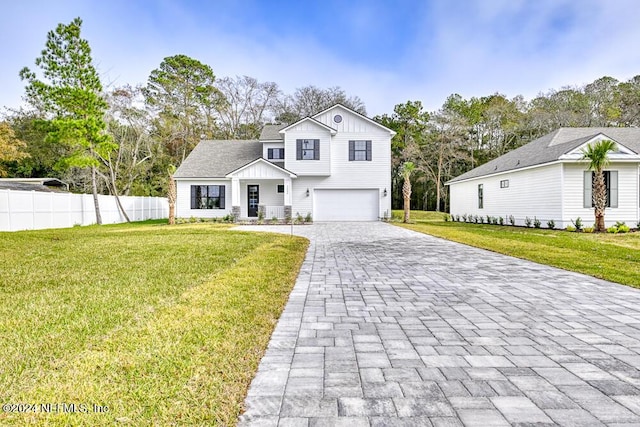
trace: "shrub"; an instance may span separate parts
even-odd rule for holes
[[[484,216],[479,216],[479,220],[480,224],[484,224]]]
[[[285,215],[285,223],[287,224],[291,223],[292,219],[291,215],[290,214],[286,214],[288,215]]]
[[[541,221],[534,216],[534,221],[533,223],[535,228],[540,228],[541,226]]]
[[[586,227],[582,230],[586,233],[593,233],[594,231],[594,227]]]
[[[449,222],[450,220],[450,219],[449,215],[445,213],[443,216],[443,218],[445,222]]]
[[[298,212],[296,212],[296,223],[302,223],[303,219],[302,215]]]
[[[530,228],[532,224],[532,220],[527,216],[525,219],[525,226],[528,228]]]
[[[554,229],[555,227],[555,222],[552,218],[551,220],[547,221],[547,227],[550,229]]]
[[[500,226],[504,225],[504,219],[501,215],[498,219],[499,223],[499,225],[502,225]]]
[[[618,228],[616,226],[612,226],[608,228],[607,227],[607,231],[608,233],[617,234],[618,232]]]
[[[455,218],[456,222],[460,222],[460,215],[456,215]]]
[[[274,215],[271,219],[271,221],[274,225],[275,224],[278,222],[278,218],[275,216]]]
[[[621,233],[628,233],[630,231],[630,227],[625,224],[623,224],[618,227],[618,231]]]
[[[304,221],[308,223],[311,223],[312,221],[312,216],[310,212],[309,211],[305,217]]]
[[[515,219],[513,215],[510,215],[509,217],[509,221],[510,225],[515,226]]]
[[[462,216],[463,222],[467,222],[467,214],[463,214]]]
[[[583,223],[580,217],[577,217],[575,221],[571,220],[572,223],[576,230],[577,232],[582,231],[583,227]]]
[[[474,215],[474,223],[479,223],[480,221],[479,217],[477,216],[479,215]]]
[[[491,224],[492,223],[491,218],[491,216],[487,215],[486,216],[486,222],[487,224]]]
[[[566,231],[573,232],[577,231],[576,230],[576,228],[572,226],[567,226],[566,229]]]

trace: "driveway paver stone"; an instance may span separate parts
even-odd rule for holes
[[[247,395],[239,426],[335,425],[362,426],[588,425],[640,425],[640,290],[431,237],[384,223],[322,223],[294,227],[294,233],[309,238],[311,242],[295,285]],[[290,226],[250,226],[237,229],[290,233]]]

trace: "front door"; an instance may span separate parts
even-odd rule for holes
[[[248,217],[258,217],[259,192],[259,185],[247,185],[248,205]]]

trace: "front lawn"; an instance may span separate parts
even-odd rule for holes
[[[580,233],[552,230],[494,225],[487,225],[452,222],[445,222],[443,213],[411,211],[412,224],[396,224],[412,230],[496,252],[553,266],[640,288],[640,233],[620,234],[602,234]],[[393,211],[394,217],[401,215],[401,211]]]
[[[248,387],[294,283],[308,244],[303,238],[231,231],[225,225],[189,224],[170,227],[160,223],[150,223],[9,233],[0,233],[0,290],[3,300],[0,309],[0,403],[45,404],[36,406],[6,407],[0,411],[0,425],[23,425],[29,423],[53,425],[234,425]]]

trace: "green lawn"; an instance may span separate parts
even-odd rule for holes
[[[6,233],[0,233],[0,337],[0,403],[76,404],[79,410],[87,409],[88,413],[63,413],[61,404],[57,413],[9,413],[0,409],[0,425],[44,424],[49,425],[233,425],[273,329],[292,288],[308,244],[305,239],[270,234],[234,232],[224,225],[188,224],[174,226],[152,223]],[[93,414],[94,404],[109,408],[107,412]]]
[[[640,288],[640,233],[618,234],[602,234],[580,233],[540,229],[504,226],[471,224],[454,222],[444,222],[444,214],[432,212],[411,211],[412,224],[396,224],[413,230],[465,244],[553,266]],[[394,211],[392,216],[400,218],[401,211]]]

